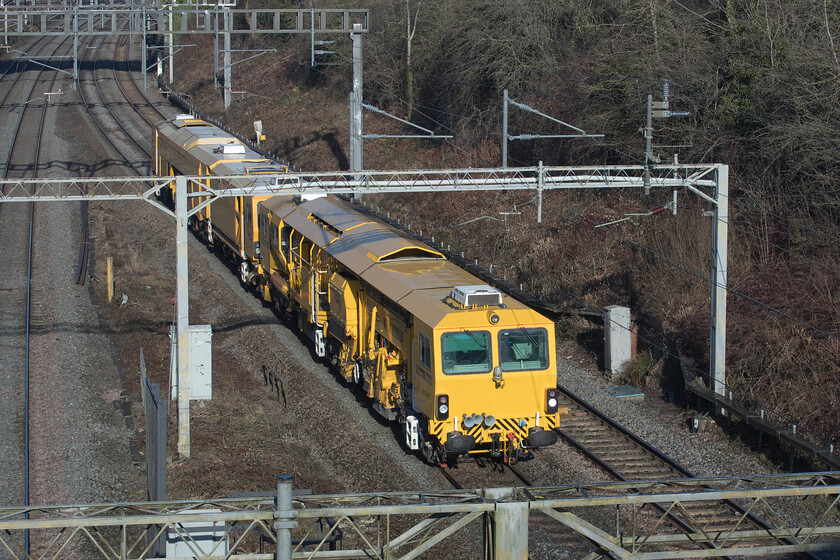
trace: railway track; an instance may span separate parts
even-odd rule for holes
[[[80,201],[81,231],[79,254],[76,269],[76,284],[83,285],[87,276],[90,249],[89,230],[89,218],[88,214],[89,206],[88,201]],[[93,62],[93,82],[101,100],[101,107],[104,107],[116,125],[125,131],[123,124],[114,116],[101,92],[96,74],[98,61],[98,56]],[[104,136],[109,139],[100,120],[96,118],[93,107],[93,102],[88,100],[84,93],[84,87],[81,87],[81,76],[79,92],[87,112]],[[105,39],[101,38],[97,47],[93,47],[93,51],[97,56],[105,42]],[[111,141],[110,142],[116,149],[116,144]]]
[[[163,113],[147,99],[137,84],[131,69],[131,40],[127,35],[116,38],[101,38],[98,45],[89,50],[95,55],[88,82],[93,88],[80,87],[80,95],[87,112],[105,140],[117,151],[123,162],[121,166],[126,174],[149,175],[151,154],[148,143],[154,120],[165,118]],[[82,228],[79,254],[76,270],[76,283],[83,285],[87,275],[90,243],[89,238],[88,201],[81,201],[80,206]],[[137,130],[123,114],[118,118],[111,105],[128,106],[146,124],[148,130]],[[115,86],[120,96],[110,96],[105,93],[106,84]],[[127,74],[131,98],[120,78],[120,73]],[[127,69],[124,73],[118,70],[118,63],[124,64]],[[114,55],[103,58],[99,56],[103,51]],[[99,69],[104,69],[107,76],[100,75]],[[86,94],[85,89],[91,90]]]
[[[6,244],[5,265],[10,276],[20,274],[19,268],[25,269],[22,280],[25,285],[23,301],[8,307],[13,308],[22,303],[25,308],[23,324],[23,353],[14,366],[3,362],[1,369],[9,369],[10,375],[4,378],[4,385],[15,395],[20,395],[16,403],[3,403],[3,410],[9,411],[22,408],[21,423],[12,429],[2,431],[11,439],[20,441],[23,452],[15,469],[6,476],[22,478],[22,502],[28,506],[30,502],[31,440],[31,388],[30,359],[32,352],[32,332],[42,326],[41,305],[44,294],[38,294],[34,288],[33,277],[39,272],[41,263],[35,263],[35,247],[36,204],[30,203],[25,205],[24,211],[4,216],[0,232]],[[11,113],[14,131],[11,137],[3,171],[3,178],[38,177],[44,126],[49,106],[49,95],[38,96],[38,87],[52,92],[58,73],[46,74],[42,65],[31,82],[31,87],[26,84],[25,74],[34,63],[27,61],[22,69],[16,64],[17,74],[0,102],[0,106]],[[40,40],[33,45],[38,50],[36,56],[52,50],[47,56],[55,56],[63,48],[67,49],[67,39],[58,43]],[[21,231],[25,232],[23,247],[12,248]],[[27,553],[31,550],[28,530],[24,535],[23,546]],[[9,103],[14,91],[24,103]],[[9,281],[16,283],[17,279],[3,278],[2,283]],[[19,482],[12,479],[12,488]],[[12,115],[19,109],[17,119]],[[17,230],[16,235],[6,229]],[[2,78],[8,78],[5,71]]]
[[[665,454],[652,446],[567,389],[560,386],[560,406],[569,407],[569,415],[561,416],[557,432],[561,437],[614,478],[618,480],[647,480],[667,478],[694,477],[694,475]]]
[[[561,406],[569,406],[570,414],[561,418],[557,432],[566,442],[580,451],[585,457],[618,481],[652,481],[666,479],[694,478],[693,474],[673,459],[640,438],[565,388],[559,387],[561,394]],[[733,501],[702,504],[683,503],[684,509],[677,512],[666,512],[657,506],[658,512],[649,512],[652,523],[665,514],[678,530],[688,534],[724,535],[732,531],[746,526],[759,531],[771,530],[771,526]],[[598,549],[579,535],[558,527],[556,523],[532,518],[530,522],[535,532],[544,535],[543,542],[560,543],[565,551],[576,550],[572,557],[612,557],[608,551]],[[500,484],[498,480],[488,483],[462,483],[452,469],[440,468],[440,472],[456,489],[513,485],[508,479]],[[506,464],[504,468],[526,487],[538,486],[516,465]],[[538,544],[529,555],[530,559],[541,558],[547,548]],[[820,558],[814,554],[802,553],[803,558]],[[548,557],[555,557],[551,551]]]
[[[89,79],[85,80],[86,87],[79,88],[87,112],[105,140],[111,145],[126,165],[119,166],[125,174],[145,176],[151,172],[150,161],[153,154],[149,139],[153,136],[154,122],[168,118],[157,106],[146,97],[130,69],[123,71],[118,69],[118,62],[129,66],[131,58],[131,42],[128,36],[122,36],[109,46],[103,37],[99,46],[91,50],[96,53],[106,52],[114,54],[90,61],[92,68]],[[126,107],[145,124],[139,127],[125,114]],[[119,116],[112,110],[116,105],[121,108]]]
[[[4,418],[0,420],[0,430],[6,437],[0,448],[0,455],[7,466],[4,503],[30,503],[62,498],[56,486],[64,475],[64,460],[56,461],[69,441],[57,438],[55,410],[61,406],[52,391],[62,383],[48,363],[56,364],[60,358],[56,353],[60,334],[56,329],[56,304],[53,280],[56,276],[53,263],[66,244],[48,241],[65,225],[74,221],[66,211],[58,211],[58,207],[33,204],[22,204],[4,209],[0,221],[0,235],[4,240],[4,266],[0,276],[0,306],[9,311],[20,308],[20,312],[3,319],[3,347],[11,350],[0,355],[0,371],[5,371],[0,405]],[[73,103],[57,104],[50,94],[57,93],[61,84],[67,97],[72,96],[65,75],[28,59],[5,64],[0,91],[0,106],[3,121],[2,142],[6,147],[2,175],[4,179],[38,177],[41,170],[42,140],[57,132],[71,134],[72,124],[64,119],[56,129],[57,113]],[[72,48],[72,38],[53,40],[44,37],[26,49],[31,59],[66,56]],[[76,282],[82,284],[87,274],[87,204],[81,208],[82,236],[76,270]],[[81,160],[54,154],[49,167],[75,167]],[[28,533],[21,536],[26,553],[30,550]],[[61,236],[62,241],[71,241],[64,232]],[[113,72],[116,79],[116,65],[112,60]]]
[[[531,540],[528,560],[534,560],[568,558],[614,558],[610,554],[602,550],[579,534],[544,516],[533,516],[529,520]],[[437,467],[438,471],[455,489],[478,488],[504,488],[522,486],[530,487],[537,486],[524,473],[513,465],[486,460],[467,461],[454,469],[441,466]],[[490,524],[485,520],[484,530],[486,535]]]
[[[142,131],[129,130],[129,120],[124,113],[118,117],[111,106],[119,104],[129,109],[151,127],[148,120],[135,102],[129,99],[119,81],[116,69],[117,42],[112,40],[110,45],[106,38],[100,38],[100,44],[90,51],[96,54],[96,58],[90,61],[92,68],[80,91],[81,97],[87,111],[100,133],[119,155],[121,159],[120,171],[126,174],[148,175],[151,152],[147,147],[151,129]],[[104,51],[111,56],[97,56]],[[105,92],[105,87],[110,87],[109,93]],[[99,71],[104,69],[104,75]]]
[[[557,432],[564,440],[617,481],[637,481],[682,478],[695,478],[694,474],[661,451],[657,449],[564,387],[558,387],[561,393],[560,405],[569,407],[570,415],[561,417]],[[681,531],[690,532],[699,530],[708,533],[726,532],[747,523],[757,530],[766,530],[771,527],[758,517],[748,512],[736,502],[726,501],[722,505],[706,506],[689,505],[680,514],[670,513],[669,517]],[[817,556],[805,555],[812,558]]]
[[[127,63],[124,70],[120,71],[117,67],[117,61],[131,61],[131,50],[132,44],[129,36],[123,36],[117,44],[116,56],[111,58],[111,68],[115,83],[126,102],[133,107],[139,117],[145,122],[149,129],[146,133],[153,131],[155,122],[169,118],[169,116],[159,109],[157,104],[149,99],[137,82],[135,73]],[[128,80],[120,79],[120,75],[127,76]],[[127,88],[122,86],[125,82],[131,85]],[[120,55],[120,50],[125,53]],[[143,137],[148,141],[148,136]],[[150,153],[147,149],[145,153]]]

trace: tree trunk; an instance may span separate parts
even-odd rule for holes
[[[409,0],[406,0],[406,21],[407,25],[406,32],[406,78],[407,116],[407,120],[411,121],[412,119],[415,100],[414,89],[414,79],[411,61],[412,48],[412,42],[417,24],[417,19],[420,7],[418,6],[413,28],[411,24],[411,18]]]

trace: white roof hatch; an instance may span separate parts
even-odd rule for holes
[[[228,154],[236,154],[245,155],[245,146],[242,144],[228,143],[230,144],[224,144],[218,147],[215,151],[219,153]]]
[[[502,293],[488,285],[474,285],[470,286],[454,286],[449,296],[464,307],[470,307],[474,305],[484,306],[493,305],[502,305]]]

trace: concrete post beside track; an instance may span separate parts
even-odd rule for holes
[[[495,511],[491,514],[492,520],[492,543],[485,542],[485,551],[491,554],[492,560],[523,560],[528,559],[529,507],[527,502],[504,502],[513,492],[513,488],[493,488],[484,490],[486,500],[496,502]]]
[[[176,300],[178,349],[177,353],[178,359],[177,379],[178,387],[178,454],[183,461],[190,458],[190,385],[189,350],[188,242],[187,178],[183,176],[177,176],[175,203],[176,208],[177,282],[177,293]]]
[[[292,506],[292,500],[293,478],[291,475],[278,475],[277,480],[276,509],[274,515],[275,518],[274,527],[276,531],[276,538],[277,546],[275,554],[275,560],[291,560],[292,554],[292,549],[291,530],[297,526],[297,522],[293,520],[297,515]]]
[[[616,380],[622,373],[625,365],[631,360],[632,352],[631,327],[631,316],[630,309],[624,306],[612,305],[604,308],[604,332],[605,354],[605,373],[609,379]]]
[[[712,389],[719,395],[726,396],[726,306],[727,284],[728,246],[728,166],[724,165],[718,168],[716,174],[716,184],[714,196],[715,207],[714,212],[711,278],[711,306],[712,324],[710,340],[710,363],[712,379]],[[722,409],[718,408],[715,413],[721,414]]]

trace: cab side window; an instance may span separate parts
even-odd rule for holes
[[[419,338],[419,352],[420,364],[424,367],[430,370],[432,369],[431,362],[432,364],[431,351],[431,340],[424,334],[420,333]]]
[[[271,247],[275,249],[279,247],[278,238],[278,228],[276,227],[271,227],[270,230],[270,243]]]
[[[280,250],[286,261],[289,262],[290,260],[290,241],[292,228],[285,226],[280,230]]]

